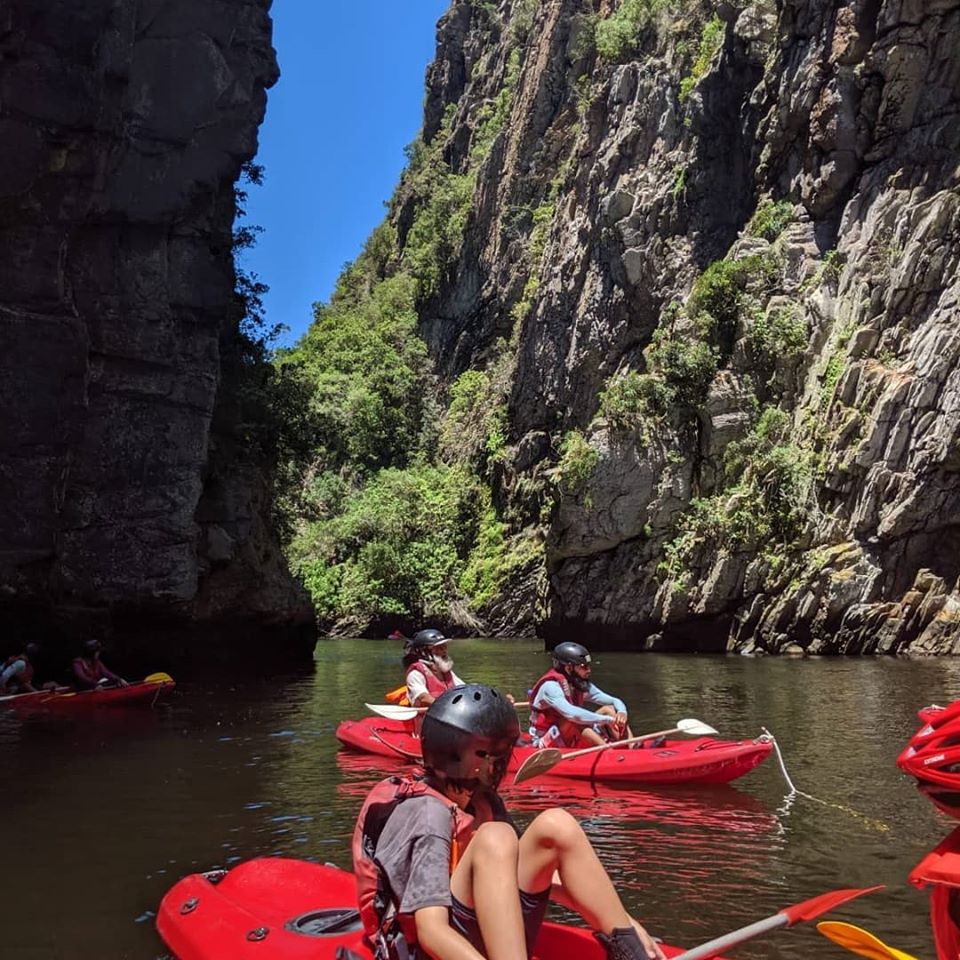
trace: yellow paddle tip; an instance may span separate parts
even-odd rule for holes
[[[828,921],[817,922],[817,931],[840,946],[856,954],[867,957],[871,960],[917,960],[911,955],[888,945],[873,934],[852,924],[841,921]]]

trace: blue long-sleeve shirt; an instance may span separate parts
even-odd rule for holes
[[[565,719],[579,723],[589,724],[610,720],[606,715],[587,710],[571,703],[566,697],[561,686],[557,681],[549,680],[541,686],[532,705],[533,710],[542,710],[549,706],[562,715]],[[627,713],[626,706],[622,700],[604,692],[591,683],[586,692],[584,700],[602,706],[613,706],[617,712]]]

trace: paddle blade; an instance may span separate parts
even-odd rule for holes
[[[406,721],[414,718],[424,711],[415,707],[405,707],[387,704],[375,704],[365,703],[364,706],[370,711],[385,718],[400,721]]]
[[[833,909],[851,900],[883,889],[885,885],[878,885],[868,888],[851,888],[832,891],[782,909],[780,913],[787,917],[787,926],[791,926],[797,923],[812,920]]]
[[[526,758],[516,772],[513,781],[515,785],[537,776],[547,771],[557,764],[564,756],[558,748],[543,748],[532,754]]]
[[[145,677],[143,682],[150,683],[165,683],[170,682],[174,679],[167,673],[163,672],[155,672]]]
[[[849,923],[837,921],[822,921],[817,924],[817,928],[820,933],[838,945],[856,954],[866,957],[870,960],[917,960],[913,956],[890,946],[869,932]]]
[[[704,736],[717,735],[718,731],[711,726],[703,722],[696,719],[688,718],[677,721],[677,731],[694,736]]]

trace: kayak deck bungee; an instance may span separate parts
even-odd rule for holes
[[[330,865],[321,865],[293,859],[268,857],[247,861],[229,870],[187,876],[174,885],[163,898],[158,911],[156,925],[161,937],[178,960],[328,960],[354,953],[359,960],[371,960],[372,954],[365,942],[356,909],[356,886],[353,874]],[[589,930],[545,921],[534,948],[534,960],[606,960],[606,953]],[[661,944],[667,958],[680,954],[682,949]]]
[[[34,711],[63,710],[69,711],[91,707],[118,706],[153,700],[176,685],[174,680],[165,674],[163,679],[147,679],[124,686],[100,687],[85,691],[39,691],[0,698],[0,708]]]
[[[732,741],[701,737],[687,740],[670,740],[656,747],[645,745],[641,749],[611,748],[603,751],[558,762],[549,772],[548,776],[635,784],[728,783],[746,774],[764,760],[772,750],[772,741],[765,737],[749,740]],[[382,757],[401,758],[413,763],[420,762],[420,742],[414,735],[412,722],[371,717],[356,721],[342,721],[336,731],[337,740],[350,749]],[[537,752],[537,748],[530,746],[516,746],[507,772],[515,772],[526,758]]]

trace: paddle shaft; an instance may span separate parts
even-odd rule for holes
[[[682,728],[675,727],[665,730],[644,734],[621,740],[564,753],[562,759],[567,760],[605,750],[631,744],[645,740],[667,735],[673,733],[680,732]]]
[[[787,915],[781,912],[716,938],[690,950],[674,956],[671,960],[702,960],[719,955],[726,950],[772,930],[788,925],[789,919]]]

